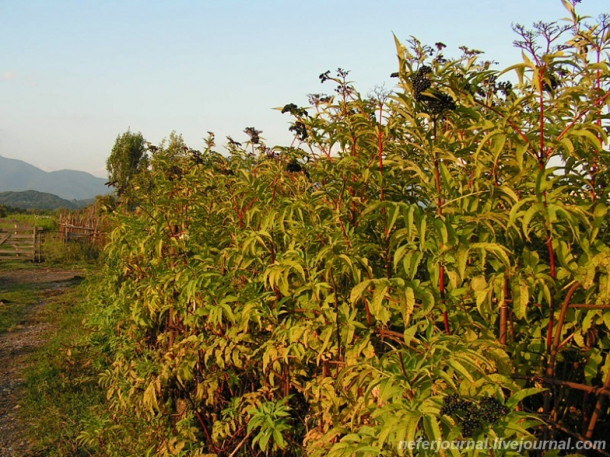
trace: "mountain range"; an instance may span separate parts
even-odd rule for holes
[[[23,161],[0,156],[0,192],[7,191],[24,191],[31,190],[53,194],[68,201],[91,199],[98,195],[104,195],[109,193],[113,190],[105,185],[106,180],[81,171],[65,170],[47,172]]]

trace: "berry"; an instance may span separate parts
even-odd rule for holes
[[[422,66],[411,78],[415,99],[423,104],[426,111],[433,115],[439,115],[446,111],[452,111],[456,109],[456,104],[452,97],[446,94],[436,91],[429,95],[422,94],[431,87],[432,82],[426,75],[432,72],[432,69],[428,66]]]
[[[463,419],[461,423],[462,429],[462,435],[465,437],[472,437],[475,433],[475,432],[481,428],[481,422],[478,418],[469,415]]]
[[[304,108],[300,108],[296,105],[293,103],[291,103],[284,106],[281,111],[282,114],[287,113],[287,112],[294,116],[299,117],[309,117],[308,113]]]
[[[283,114],[287,112],[289,112],[291,113],[299,107],[293,103],[291,103],[286,105],[282,108],[281,113]]]
[[[288,172],[293,173],[301,172],[303,169],[303,167],[295,160],[293,160],[287,164],[286,169]]]
[[[302,141],[303,141],[308,137],[308,133],[306,127],[304,123],[300,121],[296,121],[290,128],[289,126],[289,131],[290,131],[294,132],[298,139]]]
[[[253,144],[259,144],[260,142],[260,133],[262,133],[262,131],[258,130],[253,127],[247,127],[244,131],[249,137],[250,135],[250,139]]]
[[[422,92],[426,91],[431,85],[431,81],[426,75],[432,72],[431,68],[428,66],[422,66],[411,78],[411,80],[415,94],[416,99],[420,96]]]
[[[436,92],[432,95],[422,95],[417,99],[425,105],[426,111],[433,115],[439,115],[446,111],[452,111],[456,109],[456,104],[452,97],[446,94],[438,92]]]
[[[491,397],[483,397],[480,402],[480,406],[481,418],[486,422],[490,424],[494,424],[498,422],[498,420],[508,414],[510,410],[508,408],[495,398]]]
[[[497,84],[499,90],[506,96],[508,96],[512,91],[512,84],[509,80],[505,82],[501,82]]]
[[[470,401],[463,399],[457,394],[451,394],[453,395],[446,396],[443,400],[443,406],[441,410],[441,414],[453,416],[460,412],[464,412],[471,405]]]

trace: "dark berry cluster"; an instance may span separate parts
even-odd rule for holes
[[[203,164],[204,162],[202,153],[200,151],[189,148],[188,151],[189,156],[191,160],[192,160],[194,164],[199,165]]]
[[[484,421],[490,424],[494,424],[498,422],[497,421],[509,413],[509,408],[504,405],[498,400],[492,397],[483,397],[479,402],[481,417]]]
[[[427,75],[431,73],[432,69],[428,66],[424,65],[411,77],[411,82],[413,87],[415,99],[423,104],[427,112],[435,116],[439,115],[446,111],[452,111],[456,109],[456,104],[452,97],[449,95],[436,90],[432,91],[428,91],[433,83]]]
[[[424,103],[429,113],[433,115],[439,115],[446,111],[452,111],[456,109],[456,104],[452,97],[448,95],[443,93],[438,92],[433,95],[423,95],[420,100]]]
[[[426,76],[433,71],[429,66],[424,65],[411,77],[411,81],[415,95],[415,97],[418,101],[422,97],[422,93],[431,87],[431,80]]]
[[[317,106],[322,103],[329,103],[332,101],[332,97],[324,94],[309,94],[308,96],[308,100],[311,105]]]
[[[549,71],[544,80],[542,86],[543,90],[548,92],[552,92],[561,85],[561,81],[557,74],[562,75],[562,70],[556,71],[557,75],[556,73],[551,71]]]
[[[299,107],[293,103],[291,103],[284,106],[281,111],[283,113],[288,113],[298,118],[310,117],[308,113],[304,108]],[[303,141],[308,137],[308,133],[305,125],[303,121],[298,120],[294,123],[293,123],[289,129],[291,131],[297,136],[297,138]]]
[[[303,141],[307,139],[308,135],[307,129],[305,125],[302,121],[297,121],[289,127],[289,131],[292,131],[296,136],[299,140]]]
[[[286,170],[291,173],[297,173],[302,171],[303,167],[298,163],[296,159],[294,159],[288,163],[286,167]]]
[[[154,154],[154,153],[158,152],[159,148],[158,146],[154,145],[149,142],[146,143],[146,144],[148,151],[149,151]]]
[[[295,103],[291,103],[284,106],[281,111],[282,114],[287,113],[287,112],[294,116],[299,117],[307,117],[309,116],[307,111],[303,108],[298,107]]]
[[[497,82],[497,75],[493,75],[488,78],[482,81],[482,87],[478,87],[477,94],[483,97],[496,94],[500,92],[505,96],[510,95],[513,87],[511,81]]]
[[[321,82],[322,83],[326,82],[329,79],[331,79],[330,72],[330,70],[327,71],[319,75],[319,78]]]
[[[441,409],[441,414],[450,416],[460,424],[463,437],[472,437],[475,433],[486,425],[493,425],[509,413],[509,409],[494,397],[483,397],[478,403],[473,400],[461,398],[458,394],[453,394],[445,397],[443,401],[443,406]]]
[[[182,178],[183,174],[183,170],[179,166],[173,165],[167,169],[166,173],[166,177],[171,181],[176,180]]]
[[[286,171],[290,173],[302,173],[305,177],[309,179],[310,177],[309,173],[307,169],[303,164],[299,163],[296,159],[292,159],[286,166]]]
[[[459,394],[453,394],[445,397],[444,398],[443,406],[441,410],[441,414],[448,415],[452,416],[460,412],[462,412],[468,407],[471,402],[460,397]]]
[[[252,127],[247,127],[244,131],[249,137],[250,135],[250,139],[253,144],[259,144],[260,142],[260,134],[263,132]]]
[[[466,410],[461,418],[462,435],[465,437],[472,437],[482,426],[482,422],[478,412],[475,405],[473,404],[470,409]]]
[[[234,140],[231,136],[226,136],[227,140],[230,146],[235,147],[241,147],[242,145],[241,143]]]
[[[506,81],[504,82],[500,82],[497,84],[497,88],[502,92],[504,96],[508,96],[512,91],[513,86],[511,82],[510,81]]]

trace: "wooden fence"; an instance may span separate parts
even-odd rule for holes
[[[64,242],[77,241],[85,241],[100,246],[104,245],[107,231],[104,223],[104,219],[99,216],[95,205],[80,211],[74,211],[61,214],[59,220],[59,239]]]
[[[67,242],[80,240],[89,242],[93,244],[103,245],[105,240],[105,232],[101,231],[96,227],[91,227],[72,224],[64,221],[60,222],[59,231],[59,237],[62,241]]]
[[[10,228],[0,229],[0,259],[30,260],[36,262],[42,261],[42,229],[37,227],[21,226],[17,226]]]

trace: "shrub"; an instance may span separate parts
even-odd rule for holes
[[[150,158],[150,168],[132,189],[137,210],[118,209],[99,300],[107,304],[104,328],[114,334],[115,363],[102,377],[111,410],[110,424],[137,428],[128,445],[160,455],[253,455],[260,451],[275,455],[398,455],[401,441],[477,438],[530,439],[542,432],[542,420],[560,435],[569,410],[594,411],[596,399],[583,400],[565,384],[608,383],[608,352],[610,252],[608,248],[606,118],[609,69],[595,60],[607,58],[607,23],[586,26],[567,2],[572,21],[568,27],[541,23],[531,32],[517,26],[525,61],[512,67],[519,79],[512,84],[473,51],[463,47],[460,58],[447,58],[442,43],[430,48],[413,39],[408,46],[396,41],[399,63],[397,92],[362,98],[341,70],[320,74],[321,81],[335,86],[335,95],[312,95],[310,108],[287,105],[281,110],[293,116],[294,145],[267,149],[254,127],[246,130],[251,139],[242,146],[231,139],[228,158],[217,153],[211,136],[204,151],[159,147]],[[592,412],[587,429],[570,431],[593,439],[597,422],[608,420]],[[110,454],[126,443],[106,441]],[[568,369],[573,354],[581,358],[577,369]],[[436,455],[434,450],[420,450],[418,455]],[[542,397],[541,381],[550,387]]]

